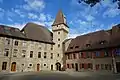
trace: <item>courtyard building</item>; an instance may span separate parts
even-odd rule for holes
[[[72,38],[68,39],[69,29],[65,15],[63,14],[61,10],[59,10],[55,19],[52,25],[51,24],[52,30],[51,32],[46,26],[39,25],[31,22],[30,22],[25,25],[20,31],[20,29],[4,25],[0,25],[0,72],[18,72],[39,71],[76,71],[80,72],[85,71],[96,71],[100,72],[102,71],[113,72],[115,73],[120,72],[120,34],[120,24],[117,25],[112,27],[112,29],[108,30],[102,30],[75,37],[77,38]]]

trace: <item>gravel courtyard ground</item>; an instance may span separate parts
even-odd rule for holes
[[[41,72],[30,72],[16,73],[0,73],[0,80],[120,80],[120,74],[115,74],[107,73],[109,74],[103,73],[89,72],[51,72],[43,71]]]

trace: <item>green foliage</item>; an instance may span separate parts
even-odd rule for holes
[[[78,0],[78,3],[80,3],[83,2],[91,6],[92,7],[95,6],[96,4],[99,3],[100,1],[102,1],[102,0]],[[118,3],[118,9],[120,9],[120,0],[112,0],[113,3],[117,2]],[[104,0],[103,0],[104,1]]]

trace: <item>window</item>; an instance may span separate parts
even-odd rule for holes
[[[58,49],[60,46],[60,44],[58,44]]]
[[[43,65],[46,66],[46,64]]]
[[[60,32],[57,33],[60,34]]]
[[[115,54],[118,56],[120,56],[120,48],[116,49],[115,50]]]
[[[6,45],[8,45],[10,44],[10,39],[6,39],[6,43],[5,41]]]
[[[103,44],[107,41],[104,40],[102,41],[100,41],[99,44]]]
[[[8,56],[9,54],[9,49],[5,49],[5,51],[4,56]]]
[[[41,58],[41,52],[38,52],[38,58]]]
[[[73,47],[70,47],[70,49],[73,49]]]
[[[70,68],[69,64],[67,64],[67,68]]]
[[[100,56],[100,52],[95,52],[97,58],[98,57]]]
[[[75,48],[79,48],[79,46],[75,46]]]
[[[68,54],[68,59],[70,59],[70,54]]]
[[[22,50],[22,56],[24,59],[26,52],[26,50]]]
[[[90,44],[86,44],[86,47],[90,47]]]
[[[47,54],[48,53],[44,52],[44,58],[47,58]]]
[[[18,41],[15,41],[14,45],[17,46],[18,46]]]
[[[73,58],[76,59],[76,54],[73,54]]]
[[[107,51],[105,51],[104,54],[105,57],[108,57],[109,56],[109,52]]]
[[[84,58],[84,54],[82,52],[81,54],[81,58]]]
[[[74,64],[72,64],[72,68],[74,68]]]
[[[29,66],[32,66],[32,64],[29,64]]]
[[[59,54],[57,54],[57,57],[59,57]]]
[[[53,53],[51,53],[51,59],[53,59]]]
[[[33,58],[33,51],[30,51],[30,58]]]
[[[2,65],[2,70],[6,70],[7,64],[7,62],[3,62]]]
[[[101,64],[101,69],[104,69],[104,64]]]
[[[58,38],[58,41],[60,41],[60,38]]]
[[[105,64],[105,68],[107,71],[108,67],[108,64]]]
[[[84,68],[84,64],[82,62],[82,68]]]
[[[13,57],[17,57],[17,52],[19,51],[16,49],[14,49]]]
[[[90,63],[88,63],[88,68],[91,68],[92,70],[92,64]]]

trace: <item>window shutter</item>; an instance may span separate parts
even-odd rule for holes
[[[83,56],[85,59],[86,57],[86,53],[84,51]]]
[[[101,51],[101,57],[104,57],[104,53],[105,52]]]

